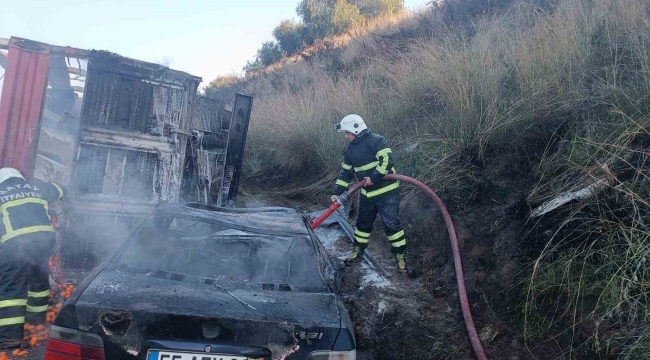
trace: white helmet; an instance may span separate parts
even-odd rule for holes
[[[0,183],[4,182],[5,181],[10,178],[20,178],[24,180],[26,180],[24,178],[18,170],[14,168],[5,167],[0,169]]]
[[[336,124],[335,128],[340,132],[349,132],[356,135],[362,131],[368,129],[363,119],[359,115],[351,114],[344,117],[339,124]]]

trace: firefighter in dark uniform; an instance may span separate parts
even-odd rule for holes
[[[58,185],[37,180],[26,181],[18,170],[11,168],[1,168],[0,174],[0,349],[19,346],[23,337],[23,325],[27,321],[35,324],[44,323],[49,299],[49,271],[48,260],[55,242],[55,235],[48,211],[48,203],[64,198],[64,189]]]
[[[354,236],[354,246],[351,254],[345,261],[346,265],[360,261],[368,244],[376,216],[379,214],[385,226],[385,233],[392,246],[392,252],[395,256],[398,268],[403,272],[407,272],[407,253],[405,233],[400,224],[399,208],[400,198],[399,181],[382,180],[385,175],[395,173],[393,156],[385,138],[378,134],[372,133],[360,116],[352,114],[343,118],[336,128],[339,132],[344,132],[349,144],[345,150],[339,176],[335,185],[332,201],[348,189],[349,184],[354,174],[359,182],[364,180],[365,184],[361,191],[359,213],[357,218]]]

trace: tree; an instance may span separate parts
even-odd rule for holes
[[[321,38],[331,34],[331,26],[336,0],[302,0],[296,9],[297,14],[301,17],[303,23],[306,29],[306,36],[314,39]]]
[[[260,61],[256,58],[255,60],[251,61],[249,60],[243,68],[243,71],[248,75],[262,69],[263,67]]]
[[[331,30],[332,34],[340,34],[350,29],[363,23],[365,19],[361,14],[358,7],[354,4],[350,4],[347,0],[337,0],[334,9],[332,20]]]
[[[280,49],[278,43],[272,41],[268,41],[263,43],[261,48],[257,50],[256,57],[254,61],[247,61],[247,63],[243,69],[246,73],[257,71],[274,63],[280,61],[283,57],[282,51]]]
[[[299,50],[303,43],[303,34],[305,27],[301,23],[297,23],[292,20],[283,20],[273,31],[273,35],[277,41],[279,46],[282,51],[289,55],[296,53]]]
[[[345,32],[364,23],[366,19],[399,12],[404,9],[404,0],[301,0],[297,7],[296,11],[302,22],[296,22],[292,20],[283,20],[273,31],[273,35],[277,42],[270,41],[263,43],[262,47],[257,51],[256,58],[252,61],[248,61],[244,69],[247,73],[257,71],[278,61],[285,55],[293,55],[305,44],[312,45],[316,39],[322,39],[328,36],[337,35]]]
[[[364,19],[356,5],[346,0],[302,0],[295,11],[300,16],[305,27],[305,35],[315,39],[323,38],[327,36],[336,35],[344,32],[355,26],[363,23]]]
[[[283,55],[281,50],[277,43],[272,41],[268,41],[263,43],[261,48],[257,52],[257,58],[263,66],[267,66],[279,61],[282,59]]]
[[[248,75],[262,69],[263,67],[259,60],[257,59],[256,59],[252,61],[248,60],[246,64],[243,68],[243,71]]]
[[[351,0],[351,3],[358,7],[360,12],[364,17],[369,18],[373,18],[388,14],[396,14],[404,9],[404,0]]]
[[[223,75],[219,75],[208,84],[209,87],[216,88],[229,87],[239,82],[241,79],[239,75],[235,73],[229,73],[231,74]]]

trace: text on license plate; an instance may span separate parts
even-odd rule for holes
[[[173,352],[165,351],[151,350],[148,355],[147,360],[245,360],[249,359],[246,357],[231,355],[220,354],[202,353],[195,353]]]

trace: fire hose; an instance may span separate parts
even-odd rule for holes
[[[444,204],[434,191],[419,181],[408,176],[393,174],[386,174],[383,179],[386,180],[397,180],[412,184],[424,192],[437,204],[443,215],[450,239],[455,267],[456,278],[463,317],[472,347],[477,359],[482,360],[487,360],[474,324],[467,297],[460,253],[456,232],[451,218]],[[364,182],[359,182],[343,194],[319,217],[312,222],[311,229],[316,229],[326,219],[340,207],[348,201],[352,195],[363,187]]]

